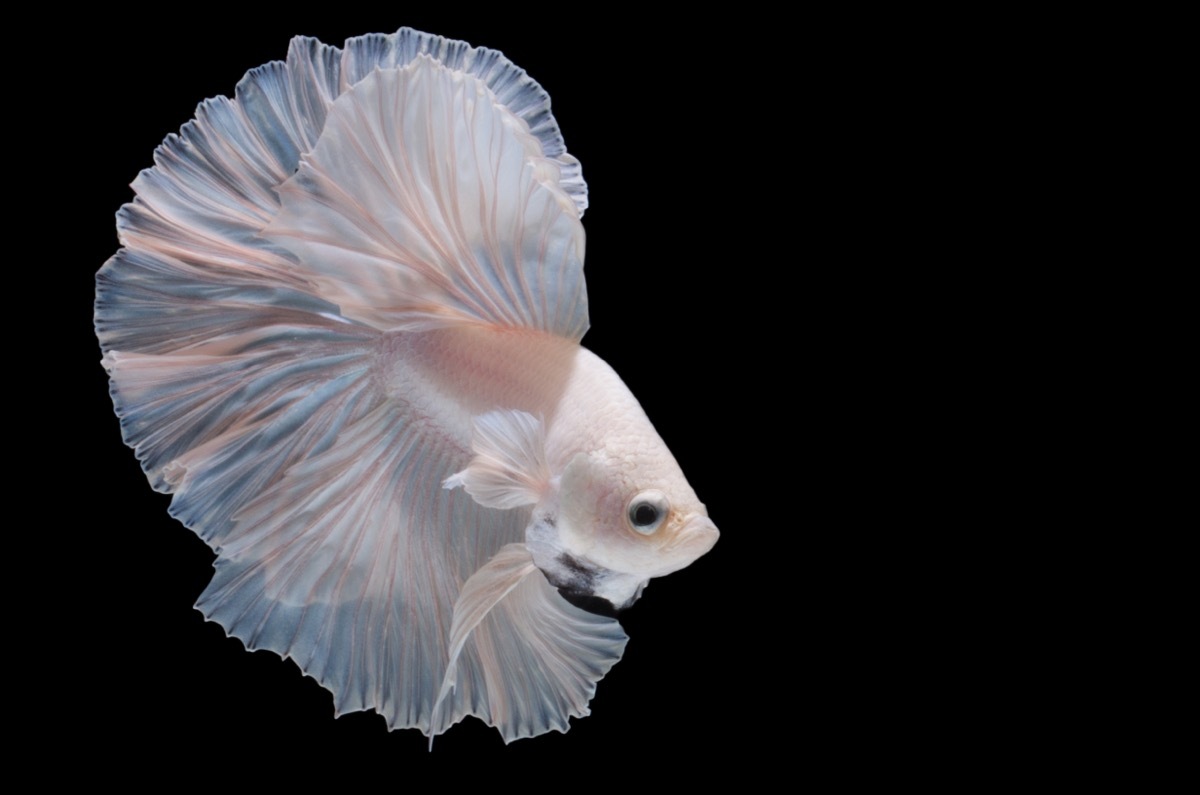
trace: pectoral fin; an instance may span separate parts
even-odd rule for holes
[[[440,708],[447,695],[453,691],[457,675],[457,661],[470,634],[492,609],[530,574],[538,570],[524,544],[514,543],[505,546],[484,566],[474,573],[465,584],[454,607],[447,668],[433,710],[432,726],[438,726],[441,721]],[[430,733],[430,748],[435,735]]]
[[[444,480],[444,488],[451,489],[462,486],[478,504],[488,507],[506,509],[536,504],[550,486],[550,474],[544,457],[545,433],[543,421],[526,412],[513,410],[499,410],[475,417],[472,447],[475,455],[468,467]]]

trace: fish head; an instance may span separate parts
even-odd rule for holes
[[[535,507],[525,540],[535,563],[559,592],[575,604],[595,612],[616,612],[635,603],[649,579],[683,569],[712,548],[720,534],[671,455],[661,443],[645,449],[614,455],[611,450],[575,454],[545,498]]]
[[[481,505],[502,509],[532,506],[524,541],[533,563],[562,595],[578,606],[596,613],[612,614],[635,603],[649,579],[681,570],[712,548],[720,534],[671,454],[640,411],[628,411],[626,423],[613,423],[608,433],[567,435],[585,443],[563,455],[546,455],[546,428],[542,419],[521,410],[498,410],[474,418],[473,455],[468,467],[445,480],[445,488],[463,488]]]

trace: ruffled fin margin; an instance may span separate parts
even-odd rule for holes
[[[573,200],[580,218],[588,207],[587,189],[578,160],[567,153],[563,139],[551,111],[550,98],[540,85],[498,51],[483,47],[475,48],[466,43],[402,27],[394,34],[371,34],[347,40],[341,62],[342,90],[362,80],[373,70],[395,68],[407,65],[424,54],[451,69],[475,77],[484,84],[506,110],[521,120],[538,142],[543,156],[554,160],[559,170],[559,188]],[[312,39],[297,39],[293,46],[324,46]]]

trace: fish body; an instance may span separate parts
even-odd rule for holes
[[[498,53],[402,28],[396,35],[353,38],[340,50],[303,37],[293,41],[287,60],[248,72],[233,100],[210,100],[133,185],[138,197],[117,216],[122,245],[97,276],[96,326],[123,431],[155,488],[174,494],[171,511],[217,552],[215,576],[196,606],[251,649],[266,648],[290,658],[333,693],[337,712],[374,709],[394,728],[415,727],[432,737],[470,714],[498,728],[506,741],[568,727],[569,717],[584,715],[598,679],[620,658],[627,638],[612,614],[634,603],[648,579],[683,568],[713,546],[719,533],[638,403],[613,370],[578,343],[588,325],[581,224],[587,194],[577,162],[566,153],[542,89]]]

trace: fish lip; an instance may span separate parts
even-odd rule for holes
[[[711,550],[721,535],[714,523],[706,516],[699,514],[692,514],[683,524],[667,544],[660,548],[661,553],[668,563],[658,572],[652,576],[661,576],[684,568]]]
[[[714,523],[706,516],[696,514],[689,517],[670,544],[668,549],[672,550],[685,548],[694,553],[693,560],[700,557],[710,551],[719,538],[720,532]]]

